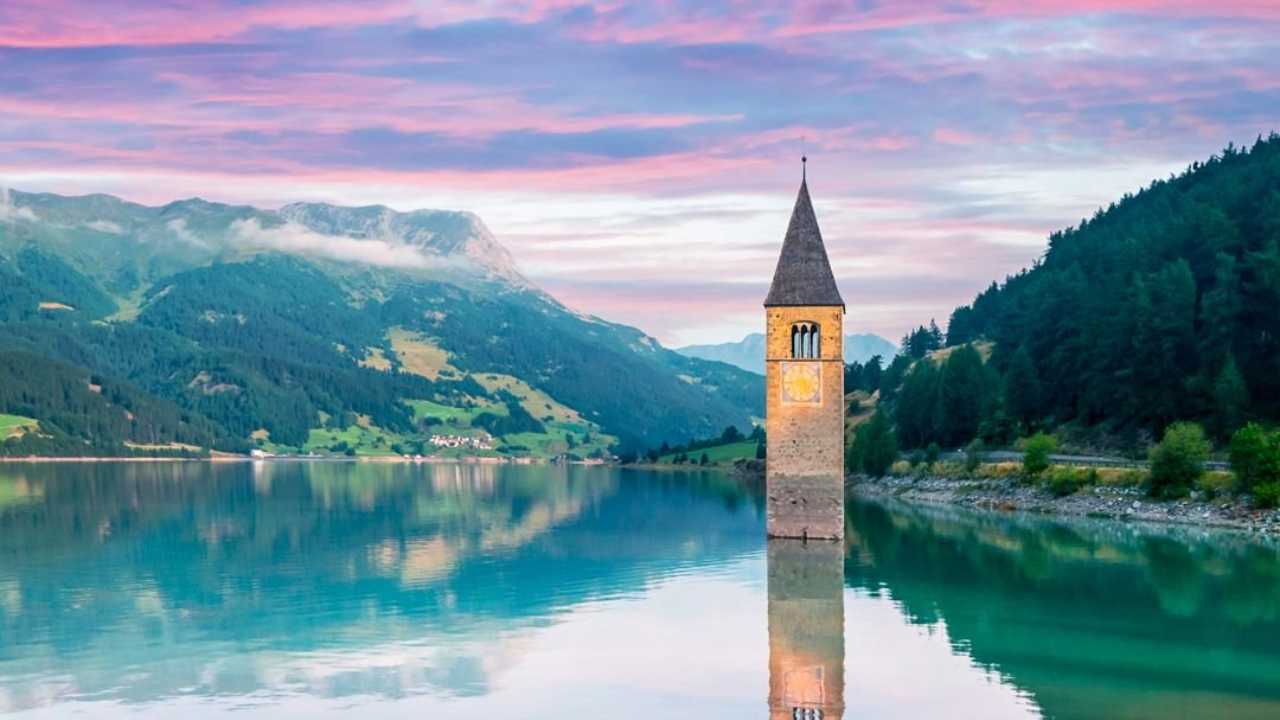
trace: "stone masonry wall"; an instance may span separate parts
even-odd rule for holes
[[[768,534],[773,537],[843,538],[844,416],[843,357],[843,309],[839,307],[767,307],[766,373],[767,409],[767,516]],[[805,321],[818,323],[821,328],[821,358],[808,361],[821,364],[821,403],[816,405],[784,404],[782,397],[781,361],[792,362],[790,332],[792,324]]]

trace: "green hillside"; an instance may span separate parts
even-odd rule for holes
[[[938,335],[922,328],[903,341],[909,356],[886,369],[880,387],[884,398],[893,400],[900,438],[906,446],[962,444],[978,434],[998,443],[1034,428],[1067,428],[1121,445],[1141,445],[1176,420],[1195,420],[1221,440],[1248,419],[1280,421],[1280,178],[1280,136],[1272,135],[1246,150],[1229,147],[1221,154],[1127,196],[1074,227],[1052,234],[1047,252],[1034,266],[991,287],[951,316],[945,344],[957,347],[978,339],[994,342],[994,351],[985,367],[977,352],[953,353],[942,362],[909,364],[911,353],[918,357],[938,345]]]
[[[758,441],[754,439],[740,441],[709,446],[701,449],[670,453],[659,455],[656,462],[663,464],[683,463],[696,464],[701,464],[701,457],[706,454],[709,465],[731,465],[738,460],[751,459],[756,457]]]
[[[499,454],[583,457],[707,435],[762,414],[761,378],[731,367],[678,355],[636,330],[572,312],[519,277],[505,254],[474,216],[458,213],[395,213],[386,209],[291,206],[278,214],[193,200],[150,209],[104,196],[75,198],[12,193],[11,203],[32,210],[0,222],[0,350],[12,361],[0,367],[0,411],[37,419],[41,431],[0,441],[0,453],[128,451],[177,444],[244,452],[254,446],[273,451],[371,454],[455,452],[430,443],[432,435],[482,438]],[[385,267],[344,259],[325,249],[298,255],[244,240],[243,227],[285,229],[313,245],[393,242],[399,254],[412,247],[423,257],[422,267]],[[400,234],[392,241],[381,240],[389,226]],[[116,395],[99,394],[88,387],[112,388]],[[47,379],[26,369],[48,370]]]

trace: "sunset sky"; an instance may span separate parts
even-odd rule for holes
[[[294,200],[473,210],[482,217],[533,280],[576,309],[643,328],[668,344],[730,340],[762,328],[764,297],[800,177],[799,156],[808,153],[810,189],[849,312],[846,327],[897,339],[911,325],[946,316],[988,283],[1035,261],[1050,231],[1076,223],[1098,206],[1219,150],[1280,128],[1280,3],[1275,0],[995,0],[888,2],[491,2],[175,0],[153,3],[100,0],[6,0],[0,4],[0,186],[65,193],[107,192],[150,204],[191,196],[272,207]]]

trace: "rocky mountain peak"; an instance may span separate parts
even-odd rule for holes
[[[511,255],[496,239],[478,216],[469,212],[427,209],[402,212],[380,205],[351,207],[320,203],[292,203],[279,209],[279,216],[321,234],[382,241],[390,244],[414,247],[430,255],[451,259],[464,259],[496,277],[521,286],[529,284],[519,272]]]

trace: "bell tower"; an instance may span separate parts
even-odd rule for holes
[[[766,319],[767,532],[770,537],[818,538],[835,539],[844,537],[844,408],[843,319],[845,308],[832,272],[809,195],[805,173],[802,180],[765,305]]]

